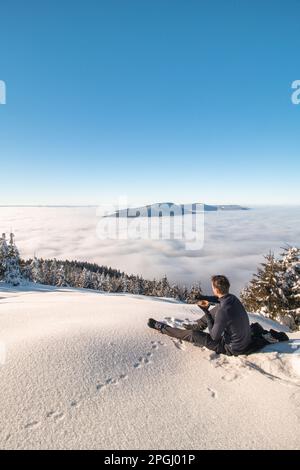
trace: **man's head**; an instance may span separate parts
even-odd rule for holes
[[[212,288],[214,293],[217,297],[221,297],[229,293],[230,283],[227,277],[226,277],[222,275],[215,275],[211,277],[212,284]]]

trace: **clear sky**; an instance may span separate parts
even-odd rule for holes
[[[273,204],[300,203],[299,179],[300,171],[300,107],[291,103],[291,83],[300,78],[300,0],[75,0],[0,0],[0,79],[7,83],[7,105],[0,105],[0,145],[1,171],[0,204],[94,204],[116,200],[121,194],[141,203],[168,200],[186,202],[195,201],[211,203]]]

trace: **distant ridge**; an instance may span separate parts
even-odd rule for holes
[[[106,216],[107,217],[124,217],[128,218],[145,217],[153,217],[174,216],[191,214],[195,214],[200,207],[202,208],[201,212],[226,211],[234,211],[249,210],[249,208],[238,205],[210,205],[198,203],[186,204],[175,204],[171,202],[164,202],[160,203],[157,203],[134,208],[129,208],[118,210],[115,212]]]

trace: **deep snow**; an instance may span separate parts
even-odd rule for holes
[[[241,448],[292,449],[300,447],[300,362],[297,348],[300,338],[300,333],[289,334],[291,341],[266,348],[263,352],[249,356],[232,357],[218,356],[204,349],[181,343],[147,328],[146,323],[148,317],[165,319],[174,324],[188,318],[192,321],[199,317],[199,308],[171,300],[120,294],[104,294],[93,291],[36,286],[13,288],[2,285],[0,289],[0,337],[2,365],[0,365],[0,447],[6,449],[43,448],[166,449]],[[284,329],[278,325],[257,315],[250,315],[252,321],[259,321],[268,328]]]

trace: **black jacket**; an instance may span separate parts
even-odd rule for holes
[[[211,310],[204,309],[210,335],[214,341],[224,341],[227,348],[233,354],[240,354],[246,351],[251,341],[251,332],[248,314],[239,299],[232,294],[227,294],[220,298],[212,296],[201,296],[201,300],[207,300],[218,305]]]

